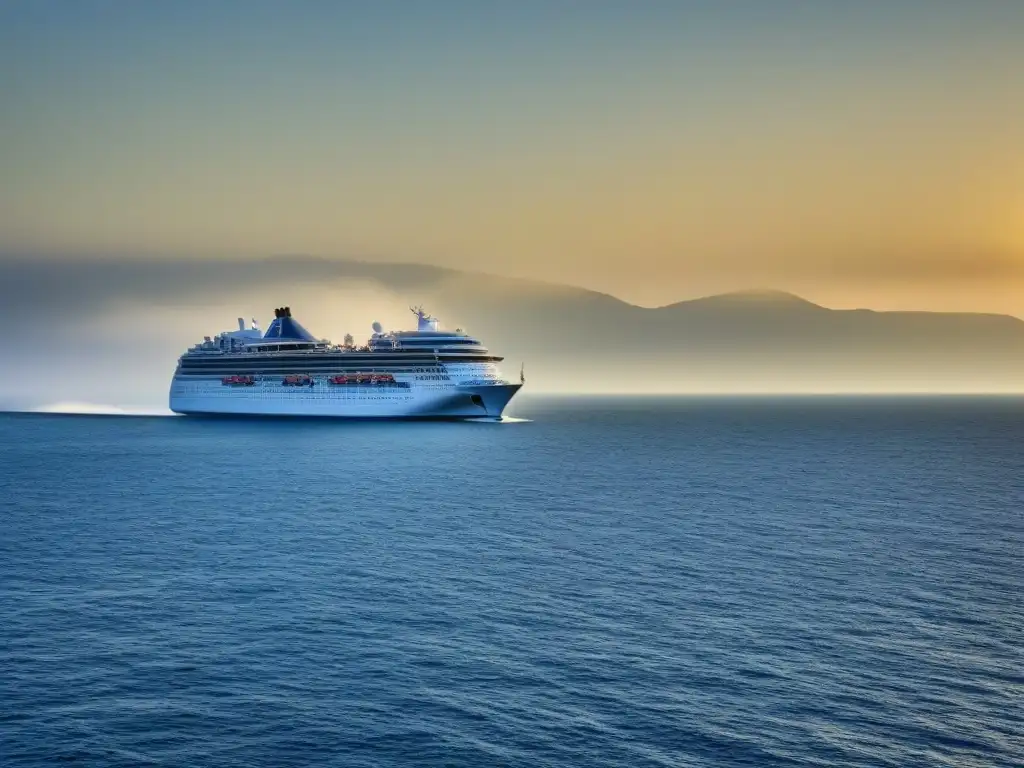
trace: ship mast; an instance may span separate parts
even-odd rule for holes
[[[421,305],[414,307],[410,307],[410,311],[418,317],[418,322],[417,331],[436,331],[438,328],[438,320],[427,313]]]

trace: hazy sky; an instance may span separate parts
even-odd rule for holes
[[[1024,1],[993,1],[621,2],[550,0],[546,2],[154,2],[0,2],[0,253],[248,255],[303,253],[414,261],[574,283],[651,305],[732,288],[771,287],[793,290],[833,305],[1024,312]]]

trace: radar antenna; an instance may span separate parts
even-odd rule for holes
[[[422,305],[413,307],[410,307],[410,311],[418,317],[418,325],[417,330],[424,331],[438,330],[438,320],[430,315],[423,309]]]

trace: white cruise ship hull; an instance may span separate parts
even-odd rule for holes
[[[185,415],[317,417],[389,419],[435,419],[500,418],[508,403],[522,384],[499,383],[474,385],[454,385],[450,383],[414,386],[407,388],[369,385],[357,386],[334,386],[325,380],[319,380],[312,386],[282,387],[279,378],[258,379],[252,386],[224,386],[220,379],[175,376],[172,382],[169,403],[171,411]]]

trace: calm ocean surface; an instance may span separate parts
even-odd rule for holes
[[[107,766],[1019,766],[1024,764],[1024,399],[621,399],[525,399],[515,406],[516,423],[361,423],[0,415],[0,766]]]

